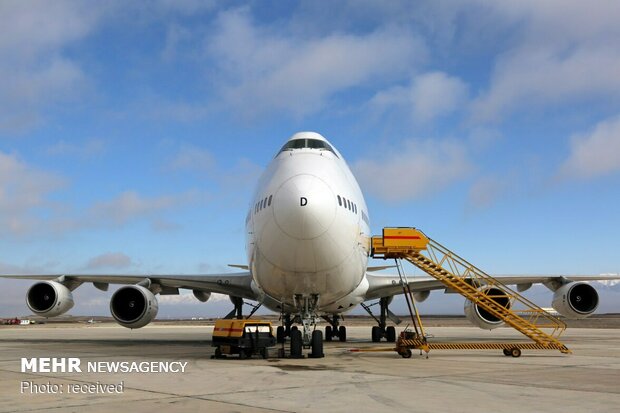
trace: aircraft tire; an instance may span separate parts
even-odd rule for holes
[[[346,342],[347,340],[347,336],[346,327],[344,326],[340,326],[338,331],[339,341],[342,342]]]
[[[373,326],[371,332],[371,336],[372,342],[380,342],[381,338],[381,331],[380,327],[376,326]]]
[[[276,330],[276,339],[278,343],[284,343],[285,339],[285,330],[283,326],[278,326]]]
[[[322,331],[318,330],[314,330],[312,334],[311,341],[311,353],[310,357],[315,358],[320,358],[324,357],[323,348],[323,336]]]
[[[302,348],[303,344],[302,339],[302,333],[298,329],[294,329],[296,330],[291,329],[290,352],[290,356],[293,358],[302,358]]]
[[[386,329],[386,333],[387,341],[390,342],[395,342],[396,340],[396,331],[394,326],[388,326]]]
[[[332,334],[332,326],[329,325],[325,327],[325,341],[331,342],[333,337]]]

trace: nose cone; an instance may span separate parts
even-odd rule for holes
[[[286,181],[278,190],[274,196],[274,220],[282,232],[297,240],[307,240],[319,237],[331,228],[336,216],[336,205],[335,196],[328,185],[318,177],[307,174],[301,174],[293,177]]]

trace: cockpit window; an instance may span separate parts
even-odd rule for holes
[[[330,144],[324,141],[316,139],[295,139],[287,142],[278,153],[279,154],[282,152],[295,149],[309,148],[312,149],[326,150],[331,152],[337,156]]]

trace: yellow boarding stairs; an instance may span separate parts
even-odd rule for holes
[[[396,349],[404,358],[411,355],[410,348],[424,349],[427,353],[431,349],[503,349],[505,355],[520,356],[520,348],[535,349],[556,349],[563,353],[570,353],[569,349],[558,339],[566,328],[566,324],[516,292],[427,236],[420,230],[413,228],[383,228],[383,236],[372,236],[371,256],[375,258],[406,260],[442,283],[449,289],[459,293],[483,310],[496,317],[531,339],[534,343],[427,343],[421,326],[422,336],[418,335],[407,337],[401,336]],[[416,307],[406,281],[403,286],[408,300]]]

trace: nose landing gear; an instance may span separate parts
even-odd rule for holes
[[[316,329],[316,325],[319,319],[316,314],[316,310],[318,303],[318,295],[295,295],[294,300],[295,306],[299,313],[292,319],[290,313],[282,313],[282,319],[283,325],[277,327],[276,332],[276,339],[278,343],[284,343],[286,338],[290,336],[290,357],[297,358],[303,357],[303,348],[311,349],[309,357],[316,358],[320,358],[324,357],[323,346],[323,334],[321,330]],[[301,329],[292,325],[294,323],[301,324]]]

